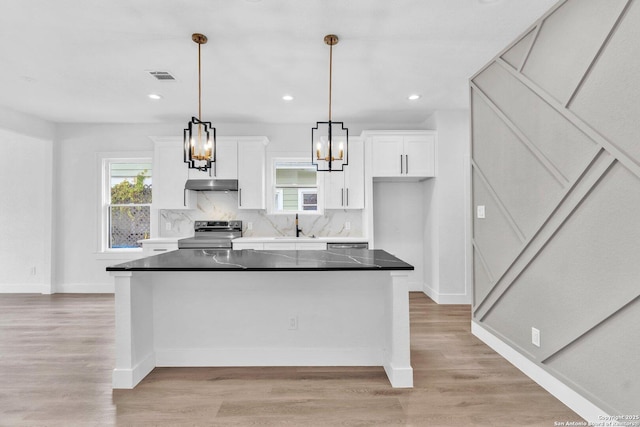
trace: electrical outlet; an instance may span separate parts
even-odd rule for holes
[[[346,222],[345,223],[345,230],[350,230],[351,226],[350,227],[350,222],[348,221]]]
[[[31,266],[30,273],[33,276],[35,276],[37,271],[36,269],[36,266],[33,266],[32,268]]]
[[[288,320],[288,329],[291,330],[297,330],[298,328],[298,317],[296,316],[290,316]]]
[[[484,219],[485,217],[485,206],[483,205],[478,205],[477,208],[477,218],[480,219]]]
[[[172,227],[171,223],[170,222],[166,222],[165,225],[165,230],[167,231],[171,231]]]
[[[253,225],[252,222],[248,222],[247,225],[247,230],[251,230],[253,229]]]
[[[531,338],[532,344],[538,347],[540,347],[540,331],[537,329],[533,327],[531,329]]]

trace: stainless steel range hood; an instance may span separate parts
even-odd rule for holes
[[[194,179],[192,180],[187,180],[185,184],[185,190],[204,191],[238,191],[238,180],[228,179]]]

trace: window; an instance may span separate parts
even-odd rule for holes
[[[314,213],[319,213],[318,198],[318,174],[316,168],[309,162],[298,161],[295,159],[279,159],[274,161],[274,190],[273,211],[277,213],[295,213],[299,212]]]
[[[152,195],[152,164],[149,158],[117,159],[103,159],[103,239],[103,251],[140,249],[142,245],[137,241],[150,237],[150,223]]]

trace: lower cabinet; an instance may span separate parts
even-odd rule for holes
[[[232,242],[232,246],[233,250],[243,250],[245,249],[250,250],[248,249],[257,250],[263,250],[264,248],[264,244],[262,243],[255,243],[241,242],[243,243],[236,242]]]
[[[178,250],[178,242],[164,242],[142,241],[143,255],[145,257],[155,255],[176,250]]]
[[[326,250],[326,242],[320,242],[316,241],[310,242],[275,242],[272,241],[268,242],[232,242],[233,248],[235,250],[247,249],[260,250]]]
[[[302,242],[298,243],[299,242],[295,243],[296,247],[294,248],[297,250],[326,250],[327,246],[325,242]]]

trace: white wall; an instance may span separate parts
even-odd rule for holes
[[[51,242],[52,210],[52,153],[54,133],[53,124],[5,109],[0,110],[0,292],[35,292],[50,293],[52,258]]]
[[[98,153],[107,152],[147,151],[152,155],[154,145],[148,136],[165,132],[175,133],[175,128],[161,125],[59,125],[56,169],[56,187],[58,191],[55,204],[57,214],[55,247],[57,256],[55,291],[60,292],[112,292],[112,280],[105,270],[107,266],[128,260],[130,256],[100,254],[98,232],[100,225],[99,219],[100,187],[100,170],[97,159]]]

